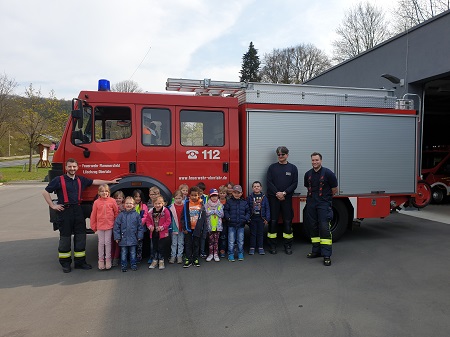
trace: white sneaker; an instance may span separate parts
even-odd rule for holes
[[[209,255],[208,256],[206,259],[207,262],[209,262],[213,259],[213,255],[211,254]]]
[[[214,256],[214,260],[217,262],[221,261],[220,260],[219,256],[216,254]]]
[[[149,269],[155,269],[158,264],[158,260],[154,259],[149,267]]]

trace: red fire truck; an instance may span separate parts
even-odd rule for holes
[[[182,182],[191,186],[204,181],[207,189],[216,188],[230,181],[242,184],[245,195],[251,188],[251,182],[258,180],[265,184],[267,167],[276,160],[275,149],[282,144],[290,149],[289,160],[299,169],[299,184],[293,199],[294,223],[303,223],[303,211],[306,200],[306,190],[303,186],[303,173],[311,167],[310,154],[316,150],[323,155],[323,165],[335,171],[339,185],[339,194],[334,199],[333,239],[338,240],[355,219],[387,217],[392,210],[412,202],[416,207],[424,207],[431,199],[430,185],[418,180],[418,150],[420,146],[420,115],[406,104],[396,109],[397,100],[389,90],[255,83],[220,82],[207,80],[167,79],[166,90],[178,93],[130,93],[112,92],[99,85],[99,91],[83,91],[72,101],[73,111],[53,160],[49,178],[62,174],[66,159],[75,158],[79,163],[79,174],[94,179],[107,179],[122,178],[119,184],[110,187],[112,193],[119,189],[130,195],[133,189],[141,189],[147,194],[150,187],[157,186],[167,200]],[[92,204],[97,194],[96,186],[85,190],[82,196],[85,215],[89,217]]]

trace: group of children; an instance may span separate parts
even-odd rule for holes
[[[239,261],[244,260],[244,225],[250,225],[250,241],[249,256],[258,253],[264,256],[263,239],[264,225],[270,221],[270,210],[268,200],[262,192],[262,184],[256,180],[252,185],[252,192],[245,200],[242,196],[242,186],[230,183],[209,191],[209,195],[204,194],[205,186],[202,182],[190,188],[184,183],[173,194],[173,199],[166,203],[158,188],[154,186],[149,189],[149,204],[143,202],[144,197],[141,190],[134,190],[131,196],[126,197],[122,191],[116,191],[111,198],[108,185],[99,185],[98,198],[94,203],[90,219],[92,228],[98,235],[98,269],[103,270],[118,265],[120,256],[121,270],[126,273],[129,259],[132,270],[137,270],[142,257],[144,235],[148,230],[151,244],[149,268],[165,269],[165,255],[170,245],[169,264],[178,263],[187,268],[193,265],[199,267],[201,257],[209,261],[218,261],[227,257],[229,261],[235,261],[236,255]]]

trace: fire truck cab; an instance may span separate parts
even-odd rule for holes
[[[183,182],[191,186],[204,181],[208,190],[232,181],[243,186],[245,195],[250,191],[252,182],[258,180],[265,186],[267,166],[276,161],[275,150],[280,144],[290,148],[289,159],[299,169],[299,183],[293,199],[294,222],[303,223],[303,210],[306,200],[306,189],[303,185],[303,174],[311,168],[310,153],[317,151],[323,155],[323,164],[335,172],[339,185],[339,194],[334,200],[333,239],[337,240],[351,225],[354,219],[387,217],[394,208],[411,203],[419,207],[425,206],[431,198],[430,186],[424,182],[416,183],[419,174],[418,153],[420,141],[419,115],[408,103],[405,108],[395,108],[397,101],[392,92],[387,90],[253,83],[222,82],[206,80],[168,79],[165,89],[179,93],[123,93],[104,90],[94,91],[83,91],[72,101],[73,111],[53,160],[49,178],[62,174],[67,158],[75,158],[79,164],[78,174],[94,179],[121,179],[119,184],[111,186],[111,193],[121,189],[128,196],[135,189],[141,189],[147,196],[149,187],[157,186],[166,200],[171,200],[171,195]],[[86,217],[89,217],[92,204],[97,194],[95,186],[85,190],[82,196]]]

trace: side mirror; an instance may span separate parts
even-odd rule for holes
[[[82,128],[83,124],[83,104],[82,100],[74,98],[73,100],[72,98],[72,110],[71,115],[73,119],[77,121],[78,127],[80,129]]]

